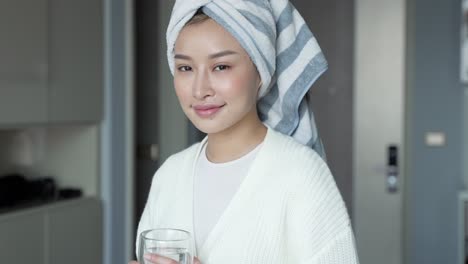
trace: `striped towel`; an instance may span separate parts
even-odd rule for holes
[[[309,107],[308,99],[306,93],[317,79],[327,68],[327,63],[315,38],[302,17],[288,0],[177,0],[173,9],[167,32],[168,62],[172,73],[174,73],[174,45],[180,31],[196,12],[199,8],[233,35],[250,56],[257,68],[263,84],[260,89],[258,107],[260,118],[265,124],[282,133],[291,136],[301,143],[310,146],[325,159],[325,153],[315,123],[313,114]]]

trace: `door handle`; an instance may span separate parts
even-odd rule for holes
[[[392,144],[387,147],[387,166],[386,177],[387,191],[390,193],[396,193],[398,190],[398,178],[399,173],[398,160],[398,149],[397,145]]]

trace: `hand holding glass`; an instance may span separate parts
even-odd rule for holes
[[[154,254],[172,259],[181,264],[193,264],[193,254],[191,244],[191,237],[189,232],[178,229],[161,228],[159,229],[154,229],[143,231],[140,235],[140,242],[138,258],[140,263],[143,264],[149,263],[144,258],[145,254]]]

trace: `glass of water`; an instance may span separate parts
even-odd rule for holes
[[[139,255],[139,263],[144,264],[148,263],[144,258],[144,254],[155,254],[169,258],[174,260],[181,264],[193,264],[193,252],[191,242],[191,236],[189,232],[180,229],[161,228],[157,229],[153,229],[144,231],[140,234]]]

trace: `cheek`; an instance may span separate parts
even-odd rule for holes
[[[175,92],[178,98],[181,102],[185,100],[189,94],[190,90],[187,88],[187,84],[182,80],[178,79],[174,79],[173,85],[174,83]]]
[[[230,78],[219,80],[216,86],[219,92],[223,94],[225,97],[238,98],[248,98],[256,101],[256,95],[257,93],[255,85],[255,81],[251,78],[246,77],[245,73],[241,75]]]

